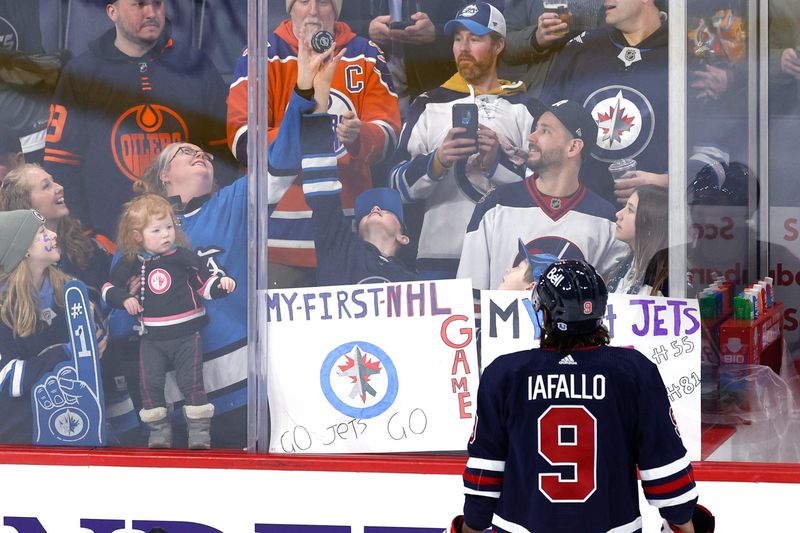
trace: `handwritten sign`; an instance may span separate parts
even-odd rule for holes
[[[79,280],[70,280],[64,287],[65,314],[70,337],[68,350],[72,357],[70,361],[59,364],[53,371],[44,375],[33,388],[31,398],[34,416],[34,443],[40,445],[103,446],[106,441],[103,392],[99,362],[99,353],[95,338],[95,329],[85,285]]]
[[[701,359],[700,316],[696,300],[610,294],[605,322],[611,336],[611,346],[632,346],[657,364],[680,428],[682,440],[692,460],[700,460],[701,443],[700,420],[700,363]],[[539,346],[541,317],[535,315],[530,299],[530,293],[521,291],[482,291],[481,300],[482,321],[481,330],[481,368],[484,368],[500,355],[529,349]]]
[[[270,453],[344,453],[464,450],[473,425],[478,376],[472,295],[469,280],[327,287],[265,292],[263,298],[267,316],[268,362],[268,391],[271,421]]]

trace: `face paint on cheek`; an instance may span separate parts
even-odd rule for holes
[[[52,242],[54,243],[54,239],[50,238],[49,235],[43,235],[42,239],[44,243],[44,247],[45,251],[49,253],[53,251],[55,247],[54,244],[49,244]]]

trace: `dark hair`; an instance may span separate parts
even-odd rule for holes
[[[637,188],[634,192],[638,198],[634,225],[635,235],[632,246],[633,260],[632,267],[635,273],[635,282],[652,286],[650,296],[657,296],[661,290],[668,275],[668,219],[669,215],[668,190],[654,185],[644,185]],[[615,291],[620,277],[627,273],[621,269],[626,268],[627,262],[622,260],[610,275],[612,290]]]
[[[635,226],[636,235],[634,245],[634,266],[638,272],[644,272],[643,280],[652,287],[651,295],[657,295],[668,274],[667,248],[668,244],[668,189],[652,185],[644,185],[636,189],[639,200],[636,213]]]
[[[576,348],[600,346],[607,346],[610,342],[610,335],[605,325],[600,325],[594,331],[584,334],[574,334],[559,330],[551,319],[546,309],[544,309],[540,343],[540,347],[555,349],[562,353],[567,353]]]

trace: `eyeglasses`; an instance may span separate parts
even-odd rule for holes
[[[200,149],[197,149],[186,146],[180,146],[175,152],[171,158],[168,162],[168,164],[172,162],[176,156],[180,153],[188,156],[193,159],[196,155],[201,154],[203,158],[210,163],[213,162],[214,158],[213,154],[204,151]]]

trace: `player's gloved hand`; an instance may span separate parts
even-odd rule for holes
[[[443,533],[461,533],[464,520],[463,515],[458,515],[453,519],[449,528],[443,531]]]
[[[715,516],[705,507],[696,503],[691,522],[694,529],[694,533],[714,533],[715,529]],[[670,529],[664,531],[671,531],[676,533],[680,533],[684,530],[673,524],[667,523]]]
[[[695,533],[713,533],[715,530],[715,517],[706,507],[696,504],[692,519],[693,524],[695,529]]]

